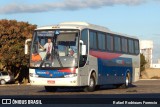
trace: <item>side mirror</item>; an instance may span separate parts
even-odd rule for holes
[[[28,46],[29,45],[25,44],[25,54],[28,54]]]
[[[26,44],[32,40],[30,39],[26,39],[25,44],[25,54],[28,54],[28,44]]]
[[[81,45],[81,53],[82,55],[86,55],[86,45]]]
[[[84,45],[84,43],[81,39],[80,41],[81,53],[81,55],[86,55],[86,45]]]

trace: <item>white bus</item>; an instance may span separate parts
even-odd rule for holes
[[[45,86],[46,91],[56,91],[57,88],[62,87],[83,87],[84,91],[93,91],[97,88],[102,85],[112,84],[118,87],[126,88],[133,82],[138,80],[140,69],[139,39],[135,37],[113,32],[106,28],[96,25],[91,24],[84,22],[65,22],[56,25],[40,27],[35,30],[33,35],[30,53],[30,64],[29,73],[30,81],[31,85],[40,85]],[[31,40],[26,40],[25,47],[25,54],[29,53],[28,52],[28,47],[27,42]]]

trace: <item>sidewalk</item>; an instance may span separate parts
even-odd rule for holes
[[[160,80],[160,79],[138,79],[141,80]]]
[[[32,85],[29,83],[25,84],[10,84],[0,85],[0,87],[3,86],[12,86],[25,85]]]

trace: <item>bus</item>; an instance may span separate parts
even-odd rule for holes
[[[100,26],[83,22],[64,22],[56,25],[50,26],[43,26],[38,28],[34,30],[33,38],[25,40],[25,54],[30,53],[30,61],[29,76],[31,85],[39,85],[44,86],[47,92],[53,92],[57,90],[57,88],[64,87],[81,87],[86,92],[90,92],[94,91],[103,85],[111,84],[117,87],[126,88],[130,86],[133,82],[138,81],[140,72],[140,60],[139,39],[134,36],[127,36],[129,35],[114,32],[105,27]],[[29,50],[28,41],[32,41],[30,51]],[[48,49],[49,43],[51,45]]]

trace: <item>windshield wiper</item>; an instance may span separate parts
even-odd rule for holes
[[[46,54],[40,65],[40,69],[44,63],[47,56],[47,52]]]
[[[53,51],[55,56],[56,56],[58,61],[60,65],[60,67],[63,67],[62,63],[59,56],[58,50],[56,44],[54,46],[54,51]]]

